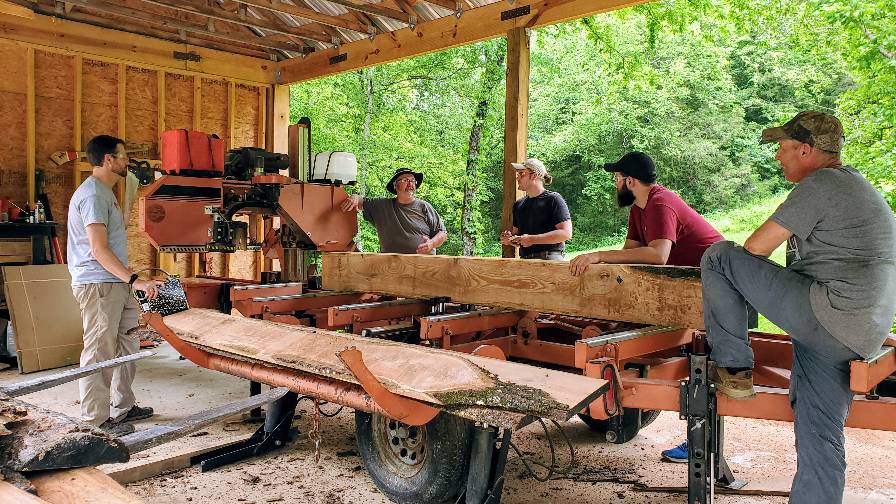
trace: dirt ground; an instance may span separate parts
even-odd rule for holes
[[[311,426],[311,403],[302,400],[294,424],[301,433],[296,441],[275,452],[202,474],[196,466],[129,483],[127,487],[149,504],[222,503],[260,504],[269,502],[327,504],[390,503],[375,487],[361,463],[355,447],[353,412],[346,409],[333,418],[322,418],[321,462],[314,464],[313,446],[307,434]],[[658,452],[681,441],[685,426],[675,413],[665,412],[635,439],[623,445],[610,444],[598,438],[578,419],[562,424],[576,450],[577,465],[573,476],[540,483],[529,476],[517,455],[510,453],[503,503],[514,504],[555,502],[574,503],[686,503],[685,495],[637,491],[635,483],[657,486],[685,486],[686,465],[661,463]],[[164,343],[153,357],[141,360],[135,387],[140,404],[155,407],[157,415],[136,425],[138,429],[169,421],[244,397],[249,392],[246,381],[203,369],[177,358],[177,354]],[[792,425],[788,423],[731,418],[726,423],[726,446],[729,462],[737,477],[764,488],[787,490],[795,468]],[[889,475],[896,452],[896,433],[847,429],[847,502],[896,502],[896,481]],[[104,471],[117,477],[149,462],[247,437],[259,426],[242,418],[232,418],[189,436],[133,456],[131,462],[100,467]],[[72,383],[21,398],[70,415],[78,415],[77,384]],[[514,434],[514,442],[527,456],[547,456],[547,441],[537,423]],[[785,503],[785,497],[735,495],[716,497],[719,503]],[[8,370],[0,372],[0,385],[33,377]],[[562,461],[568,460],[567,450],[559,450]],[[332,412],[336,407],[327,404],[323,410]]]

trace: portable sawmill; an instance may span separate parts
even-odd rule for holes
[[[272,284],[208,277],[182,279],[173,296],[185,297],[184,305],[169,316],[147,315],[152,325],[182,354],[199,365],[249,379],[258,393],[258,383],[288,387],[295,393],[355,408],[358,451],[375,484],[396,502],[465,502],[475,504],[500,502],[504,468],[512,432],[540,416],[563,421],[577,414],[594,432],[612,443],[626,443],[663,411],[677,411],[689,424],[688,502],[712,503],[715,486],[742,487],[724,460],[724,416],[793,421],[787,395],[792,358],[791,342],[787,335],[750,333],[756,360],[754,376],[759,392],[756,399],[741,402],[718,396],[706,379],[710,364],[706,356],[698,269],[594,264],[582,278],[569,276],[566,262],[539,261],[540,277],[519,287],[505,283],[532,270],[533,262],[508,259],[337,253],[352,249],[357,217],[337,207],[347,196],[339,183],[304,183],[274,174],[256,175],[244,180],[165,176],[155,182],[153,193],[141,201],[141,224],[160,251],[233,251],[244,245],[235,216],[250,212],[281,217],[281,233],[268,236],[266,250],[276,250],[285,271],[296,266],[291,253],[304,250],[323,250],[323,288],[314,290],[301,281]],[[896,400],[892,399],[896,366],[896,340],[889,340],[876,357],[853,363],[851,387],[857,394],[846,426],[896,431]],[[269,406],[265,427],[235,452],[213,453],[203,467],[210,468],[282,444],[297,398],[291,395]],[[473,355],[456,369],[475,368],[496,377],[493,360],[515,366],[503,377],[516,386],[494,393],[493,383],[468,385],[461,394],[440,382],[445,349]],[[668,307],[667,312],[625,304],[636,288],[650,297],[650,306]],[[176,218],[151,222],[154,204],[175,212]],[[550,368],[537,383],[521,380],[533,367]],[[553,410],[541,403],[493,398],[546,397]],[[229,314],[234,310],[246,318],[219,315],[203,308]],[[433,450],[435,438],[451,450]],[[245,246],[257,246],[254,238],[249,233]]]

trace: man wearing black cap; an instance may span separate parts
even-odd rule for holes
[[[423,183],[423,174],[406,168],[397,169],[386,186],[387,190],[397,196],[393,198],[363,198],[358,195],[352,195],[342,203],[341,208],[345,211],[363,211],[363,218],[375,226],[380,242],[380,253],[435,254],[437,248],[446,241],[447,235],[443,221],[431,204],[421,199],[416,198],[416,189]]]
[[[781,126],[763,130],[761,143],[779,143],[776,156],[788,181],[797,184],[787,198],[741,247],[727,240],[713,245],[704,255],[701,266],[705,325],[717,376],[711,376],[719,392],[740,400],[755,396],[752,377],[753,354],[748,337],[745,306],[747,302],[790,335],[793,346],[793,363],[790,378],[790,402],[794,412],[797,467],[790,494],[791,504],[841,502],[845,483],[844,425],[854,394],[850,389],[850,360],[867,358],[879,351],[889,332],[896,309],[896,221],[891,210],[878,191],[853,168],[840,163],[843,135],[841,123],[832,115],[807,110]],[[780,245],[787,241],[787,267],[782,267],[765,259]]]
[[[641,152],[634,151],[626,154],[617,162],[604,164],[605,171],[614,173],[617,193],[617,201],[620,207],[631,206],[628,223],[628,233],[622,250],[594,252],[577,256],[570,262],[570,272],[574,275],[582,275],[589,264],[599,263],[672,265],[677,266],[699,266],[702,255],[712,244],[723,239],[719,232],[675,193],[656,183],[656,170],[654,162],[648,155]]]

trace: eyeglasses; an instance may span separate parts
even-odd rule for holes
[[[416,185],[416,179],[412,177],[413,178],[403,178],[396,180],[396,183],[399,183],[412,184]]]
[[[534,174],[535,173],[529,170],[518,170],[515,174],[517,178],[520,178]]]
[[[115,158],[121,159],[124,158],[126,159],[130,157],[129,156],[126,152],[124,153],[119,153],[115,152],[117,153],[110,153],[109,155]]]

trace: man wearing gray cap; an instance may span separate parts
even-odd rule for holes
[[[840,157],[843,140],[842,125],[833,115],[805,110],[780,127],[763,130],[761,143],[778,143],[777,158],[788,181],[797,184],[787,198],[741,247],[729,241],[720,241],[708,249],[701,262],[705,325],[715,367],[714,378],[718,391],[738,400],[755,396],[752,377],[753,355],[747,333],[747,302],[792,337],[793,349],[790,395],[796,439],[797,469],[790,495],[791,504],[841,502],[845,483],[844,425],[853,396],[849,384],[851,359],[864,359],[879,351],[889,332],[896,309],[896,224],[892,211],[875,188],[853,168],[842,164]],[[766,259],[783,242],[787,241],[787,267],[782,267]]]
[[[512,229],[503,231],[499,240],[503,245],[519,247],[520,257],[524,259],[563,260],[566,241],[572,238],[572,222],[568,207],[561,194],[545,189],[545,185],[550,185],[553,177],[548,174],[544,165],[539,159],[531,158],[521,163],[511,163],[515,170],[519,190],[525,191],[526,195],[514,203],[512,213]]]

